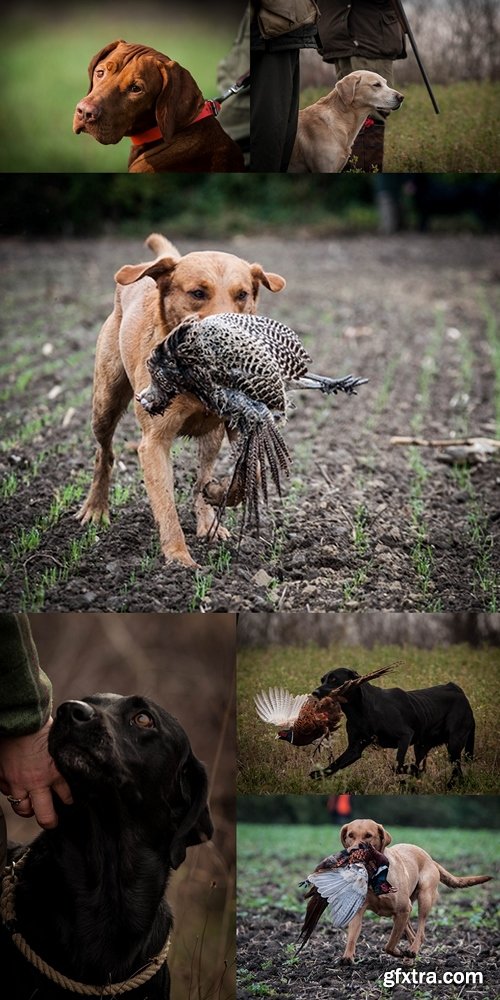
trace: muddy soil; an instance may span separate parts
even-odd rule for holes
[[[202,569],[196,572],[163,563],[135,449],[138,436],[133,412],[127,413],[116,433],[116,461],[110,526],[87,533],[74,518],[90,482],[94,451],[90,420],[94,345],[100,326],[112,308],[114,271],[121,265],[149,259],[140,239],[132,240],[2,242],[5,337],[1,365],[2,477],[1,608],[37,610],[185,611],[286,610],[496,610],[500,567],[499,453],[470,465],[453,466],[441,448],[394,446],[390,439],[398,434],[437,439],[468,435],[498,438],[494,361],[497,241],[491,236],[405,234],[392,237],[312,238],[235,237],[222,243],[178,241],[181,251],[214,247],[239,254],[287,277],[287,289],[279,295],[262,292],[260,310],[292,325],[301,335],[313,359],[311,369],[335,376],[352,372],[370,379],[353,398],[298,392],[284,434],[295,461],[282,503],[274,496],[262,518],[260,537],[246,531],[238,550],[239,513],[229,511],[230,543],[210,546],[195,537],[191,500],[196,464],[195,446],[181,442],[175,460],[177,503],[189,547]],[[218,471],[223,475],[231,466],[231,452],[225,448]]]
[[[256,996],[274,997],[280,1000],[375,1000],[388,996],[395,1000],[433,999],[457,1000],[462,997],[471,1000],[497,1000],[500,995],[500,973],[498,959],[498,934],[492,935],[491,929],[472,926],[466,915],[468,903],[463,900],[464,917],[454,918],[449,926],[436,925],[431,912],[426,939],[419,960],[407,966],[403,960],[384,954],[383,949],[390,933],[391,921],[365,916],[353,966],[345,966],[339,963],[345,944],[345,932],[328,926],[328,917],[324,914],[311,939],[297,957],[294,952],[302,920],[290,911],[268,909],[263,915],[240,918],[238,936],[238,1000],[249,1000]],[[471,972],[482,973],[482,982],[467,983],[459,977]],[[458,974],[454,984],[443,982],[443,976],[449,980],[453,974]],[[494,906],[484,916],[494,918]],[[412,978],[404,981],[404,973]]]

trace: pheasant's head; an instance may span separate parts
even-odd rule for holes
[[[288,729],[279,731],[276,737],[276,739],[284,740],[292,744],[293,742],[293,728]]]

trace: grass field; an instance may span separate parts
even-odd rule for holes
[[[452,680],[463,688],[471,703],[476,721],[475,761],[464,768],[465,782],[453,790],[471,793],[490,793],[499,789],[495,771],[498,765],[498,747],[495,735],[495,707],[498,703],[498,651],[486,648],[474,649],[461,645],[429,651],[410,647],[376,647],[372,649],[331,647],[327,650],[312,645],[302,648],[273,646],[267,649],[242,649],[238,656],[239,750],[239,789],[240,794],[277,793],[301,794],[320,791],[390,794],[444,793],[451,773],[445,748],[439,748],[428,754],[426,775],[418,779],[404,777],[404,781],[393,773],[395,751],[369,747],[355,764],[320,783],[311,781],[309,774],[312,768],[326,766],[330,756],[336,758],[347,746],[344,721],[330,743],[312,760],[312,748],[299,748],[275,739],[276,730],[258,719],[253,702],[254,695],[259,691],[274,686],[285,687],[294,694],[312,691],[324,673],[335,665],[344,665],[362,674],[397,661],[401,664],[392,673],[373,682],[384,688],[400,686],[407,690],[426,687]],[[413,758],[410,750],[407,763]]]
[[[190,70],[198,84],[208,98],[217,96],[216,70],[219,60],[227,54],[235,35],[240,13],[237,6],[233,22],[228,18],[194,15],[190,7],[162,6],[144,4],[132,6],[71,4],[56,17],[38,10],[28,18],[21,8],[18,14],[13,12],[3,24],[3,59],[5,86],[3,97],[3,126],[1,136],[0,170],[11,172],[127,172],[129,141],[125,139],[116,146],[102,146],[89,136],[72,134],[72,121],[75,104],[87,93],[88,83],[87,67],[93,55],[109,42],[118,38],[151,46],[165,53]]]
[[[500,105],[500,83],[467,82],[434,87],[441,115],[435,114],[424,86],[412,85],[400,88],[405,97],[402,109],[388,118],[386,129],[384,172],[400,173],[409,172],[431,173],[452,172],[496,172],[500,167],[499,113]],[[306,107],[328,92],[328,88],[316,89],[308,88],[301,93],[301,108]]]
[[[7,610],[208,611],[450,611],[495,612],[500,606],[500,523],[498,519],[498,456],[468,467],[440,462],[433,449],[392,447],[391,436],[406,433],[440,439],[465,435],[498,436],[500,414],[496,271],[497,241],[489,237],[400,234],[390,237],[324,235],[322,239],[277,231],[275,237],[241,233],[222,240],[179,239],[180,251],[216,249],[231,252],[286,276],[287,289],[275,299],[264,289],[259,309],[298,330],[317,370],[333,375],[354,372],[370,379],[353,400],[301,393],[283,432],[295,461],[281,500],[271,495],[258,538],[253,528],[239,541],[241,510],[228,511],[226,523],[233,537],[213,547],[196,538],[191,504],[196,465],[196,441],[176,441],[174,457],[177,508],[192,553],[202,570],[165,566],[137,455],[138,426],[131,406],[116,432],[110,525],[81,526],[75,517],[89,487],[95,455],[90,419],[95,342],[101,325],[113,305],[113,275],[122,264],[148,259],[141,241],[150,230],[137,223],[134,238],[2,240],[4,348],[0,359],[3,436],[0,449],[2,540],[0,544],[0,601]],[[233,458],[225,447],[215,475],[228,473]],[[165,213],[154,227],[176,239]],[[81,202],[91,201],[94,178],[86,177]],[[227,213],[237,201],[236,195],[225,201]]]
[[[238,960],[239,1000],[250,1000],[255,996],[287,1000],[377,1000],[436,1000],[481,1000],[498,998],[497,962],[492,942],[497,932],[498,889],[496,880],[466,890],[451,890],[443,886],[427,920],[426,937],[414,969],[417,976],[432,973],[433,985],[413,985],[409,988],[392,989],[385,983],[386,973],[402,965],[401,959],[383,954],[391,922],[368,912],[364,915],[354,966],[346,968],[338,963],[344,947],[345,931],[334,928],[325,912],[305,949],[297,955],[297,939],[305,911],[304,890],[299,884],[323,857],[339,849],[338,831],[326,826],[271,824],[240,824],[238,828],[238,883],[239,903]],[[419,845],[454,874],[494,874],[498,869],[498,835],[489,830],[436,829],[390,825],[394,845],[401,841]],[[476,985],[464,985],[464,973],[477,975]],[[457,972],[456,986],[448,974]]]

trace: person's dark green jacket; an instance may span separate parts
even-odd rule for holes
[[[319,49],[324,62],[332,62],[338,59],[356,56],[369,59],[399,59],[406,58],[405,36],[394,6],[391,0],[352,0],[351,4],[340,0],[317,0],[320,11],[317,27],[320,42]]]
[[[52,700],[52,688],[49,679],[40,668],[37,652],[32,635],[28,615],[22,614],[0,613],[0,737],[11,737],[27,735],[36,732],[42,728],[51,714]]]

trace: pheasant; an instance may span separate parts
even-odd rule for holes
[[[229,431],[237,431],[236,461],[230,483],[218,492],[215,484],[208,484],[206,498],[221,508],[243,502],[245,509],[244,519],[259,522],[259,499],[268,500],[268,472],[281,497],[281,477],[290,473],[291,456],[277,424],[285,421],[289,404],[288,391],[295,389],[317,389],[326,394],[355,394],[357,388],[369,380],[350,375],[340,378],[331,378],[308,371],[309,357],[295,331],[271,318],[249,314],[222,313],[199,319],[195,316],[186,317],[152,352],[147,363],[151,378],[151,384],[136,396],[138,402],[153,416],[164,412],[178,394],[191,393],[208,409],[225,421]]]
[[[387,881],[389,859],[370,844],[363,843],[359,846],[341,851],[324,859],[300,885],[309,885],[310,887],[304,898],[308,900],[306,913],[299,937],[300,944],[298,951],[307,943],[325,909],[329,906],[332,921],[335,927],[344,927],[350,922],[366,900],[368,889],[379,895],[395,892],[396,888]]]
[[[294,696],[282,688],[271,688],[267,693],[263,691],[254,697],[257,713],[263,721],[278,727],[277,739],[284,740],[296,746],[307,746],[318,740],[326,738],[339,727],[342,717],[342,703],[348,690],[370,680],[380,676],[391,670],[390,666],[378,669],[368,674],[348,680],[330,692],[328,696],[318,699],[309,694]]]
[[[258,715],[263,721],[273,724],[279,728],[276,738],[300,747],[310,745],[317,740],[322,740],[339,727],[342,716],[342,712],[339,701],[331,695],[319,700],[307,694],[294,697],[285,689],[273,688],[268,693],[262,692],[254,698]]]

